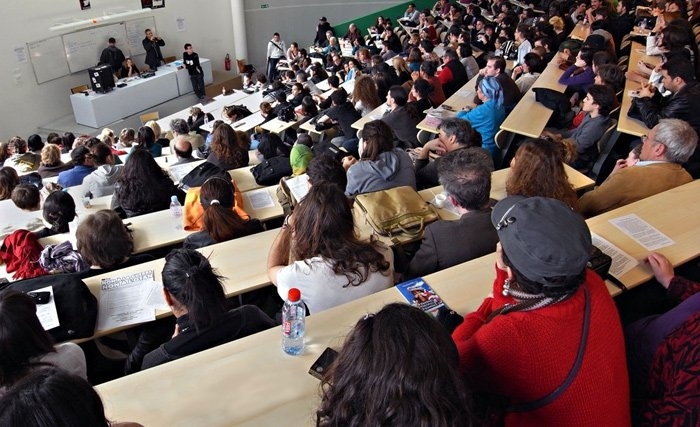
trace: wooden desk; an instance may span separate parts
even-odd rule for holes
[[[657,250],[669,259],[674,266],[678,266],[700,255],[700,218],[697,214],[700,210],[700,179],[616,209],[586,220],[591,231],[603,237],[627,253],[640,262],[637,266],[622,276],[617,278],[628,288],[640,285],[653,277],[651,269],[644,263],[643,259],[649,252],[609,222],[610,219],[634,213],[673,240],[675,244]]]
[[[359,319],[369,312],[377,312],[384,304],[405,300],[396,289],[392,288],[310,316],[306,320],[306,348],[301,356],[288,356],[281,351],[281,335],[278,327],[160,366],[98,386],[97,389],[105,404],[107,416],[113,420],[129,420],[152,426],[257,426],[277,425],[310,426],[315,425],[314,412],[318,404],[319,381],[308,374],[308,369],[326,347],[340,348],[345,336]],[[462,313],[473,311],[492,289],[495,257],[491,255],[427,276],[426,280],[455,311]],[[182,399],[183,390],[197,390],[187,400]],[[168,410],[154,411],[154,405],[163,406],[168,405]]]
[[[386,102],[384,102],[379,106],[366,115],[361,118],[352,124],[352,128],[359,130],[362,130],[365,124],[368,122],[381,119],[388,108]]]
[[[619,117],[617,129],[619,132],[641,137],[643,135],[649,133],[650,129],[641,121],[628,116],[628,112],[632,104],[632,97],[629,96],[629,92],[633,90],[637,90],[641,87],[640,83],[627,79],[625,85]],[[645,50],[643,45],[637,42],[633,42],[631,48],[629,57],[628,70],[632,70],[640,59],[656,66],[660,62],[660,58],[655,56],[649,56],[645,54]]]
[[[297,126],[301,120],[303,120],[304,116],[295,113],[295,119],[292,121],[284,121],[279,118],[275,118],[269,121],[262,124],[261,126],[263,129],[281,136],[288,129]]]
[[[578,22],[575,26],[569,36],[570,38],[582,41],[586,41],[585,40],[589,33],[590,25],[586,24],[585,26],[582,22]]]
[[[245,166],[245,167],[234,169],[229,171],[229,174],[236,184],[241,192],[245,192],[263,187],[255,182],[255,180],[251,172],[251,166]]]
[[[528,90],[515,107],[500,126],[501,129],[517,134],[533,138],[538,138],[552,114],[552,110],[535,101],[535,94],[532,90]],[[556,55],[533,85],[534,88],[543,87],[552,89],[560,92],[564,92],[566,86],[558,83],[558,79],[564,72],[558,68],[558,57]]]
[[[238,90],[228,95],[218,95],[214,97],[214,101],[204,105],[200,102],[192,106],[194,107],[199,107],[202,111],[213,115],[215,120],[220,120],[223,107],[239,101],[249,96],[240,90]],[[189,116],[189,109],[192,107],[188,107],[184,109],[157,120],[158,125],[160,126],[162,131],[166,131],[170,129],[170,121],[179,118],[186,120]]]
[[[253,218],[257,218],[262,222],[281,217],[284,215],[283,209],[279,202],[277,195],[277,185],[260,188],[261,189],[253,190],[243,193],[243,209]],[[255,197],[256,192],[266,192],[270,197],[274,203],[274,207],[254,208],[250,198]]]

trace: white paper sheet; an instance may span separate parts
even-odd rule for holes
[[[299,201],[305,197],[309,190],[309,185],[308,178],[307,174],[303,174],[296,177],[291,178],[286,180],[286,183],[295,199]]]
[[[655,228],[635,214],[630,214],[620,217],[611,219],[609,222],[626,234],[647,250],[656,250],[674,244],[675,242],[656,228]]]
[[[591,233],[593,245],[597,247],[603,252],[612,258],[612,264],[609,273],[618,279],[627,272],[639,264],[634,258],[610,242],[594,233]]]
[[[32,292],[50,292],[51,296],[49,302],[46,304],[37,304],[36,314],[43,328],[48,331],[49,330],[60,326],[55,302],[53,289],[51,285],[47,287],[38,289]]]
[[[257,190],[245,192],[244,195],[246,196],[251,207],[256,210],[275,207],[274,202],[267,189],[263,188]]]
[[[163,284],[152,280],[150,283],[144,283],[151,286],[149,293],[146,298],[146,305],[154,309],[159,310],[169,310],[170,308],[166,302],[163,292]]]
[[[121,277],[102,279],[101,284],[97,325],[96,329],[99,331],[155,320],[155,310],[145,303],[152,289],[154,274],[152,270]]]

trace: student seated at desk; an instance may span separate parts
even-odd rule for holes
[[[125,166],[115,164],[115,156],[108,145],[102,142],[92,146],[91,151],[93,161],[96,167],[94,171],[84,178],[83,183],[83,195],[93,198],[108,196],[113,194],[115,185]]]
[[[413,150],[417,185],[418,189],[430,188],[439,185],[437,161],[430,161],[430,153],[442,155],[471,147],[481,147],[482,143],[481,136],[478,132],[474,130],[468,122],[457,118],[448,118],[443,120],[438,126],[438,138],[426,142],[423,147],[420,147]],[[489,162],[493,171],[493,160]],[[485,150],[478,148],[488,155],[490,154]]]
[[[625,330],[628,363],[633,401],[633,415],[639,423],[634,425],[672,425],[679,426],[688,425],[688,419],[696,419],[700,402],[696,375],[700,360],[697,353],[700,337],[698,330],[700,323],[700,283],[674,274],[673,264],[663,255],[653,252],[648,254],[645,260],[653,271],[656,279],[666,290],[668,296],[676,305],[667,312],[643,318],[627,326]]]
[[[657,125],[652,128],[648,135],[643,136],[639,161],[634,166],[619,168],[606,179],[602,184],[591,191],[584,194],[579,201],[581,213],[588,217],[597,215],[690,182],[693,180],[691,175],[680,165],[687,161],[696,148],[698,139],[696,131],[686,122],[679,119],[661,119]]]
[[[56,368],[48,367],[31,374],[16,385],[0,402],[0,425],[11,426],[30,425],[52,427],[64,426],[83,427],[144,427],[140,424],[132,422],[111,422],[106,419],[102,402],[99,396],[86,380]]]
[[[206,161],[216,166],[225,171],[247,166],[249,162],[248,155],[248,144],[242,145],[237,134],[230,125],[223,123],[213,130],[213,137],[208,155]]]
[[[528,197],[546,197],[560,200],[570,206],[573,210],[577,210],[578,202],[578,197],[569,181],[563,164],[575,153],[569,151],[569,145],[560,140],[539,139],[528,139],[519,147],[510,163],[510,168],[506,184],[506,192],[508,196],[518,195]]]
[[[328,427],[380,425],[386,427],[425,426],[438,427],[466,427],[474,424],[463,382],[459,378],[455,345],[439,323],[420,310],[405,304],[393,303],[386,306],[375,314],[369,314],[360,319],[348,336],[330,372],[322,381],[320,406],[316,413],[319,427]]]
[[[495,142],[495,136],[506,116],[504,105],[503,91],[500,84],[496,78],[487,76],[480,81],[477,87],[477,96],[482,103],[469,111],[461,111],[457,113],[456,118],[469,121],[473,129],[480,133],[482,138],[482,147],[489,151],[492,157],[496,159],[499,150]]]
[[[232,310],[227,310],[227,303],[222,284],[223,278],[217,274],[205,256],[195,250],[177,249],[166,256],[162,274],[164,296],[176,319],[176,325],[172,339],[146,355],[143,360],[142,369],[147,369],[174,360],[253,334],[275,326],[275,322],[254,305],[245,305]]]
[[[41,195],[39,190],[34,184],[18,184],[12,191],[11,198],[16,207],[26,212],[31,212],[38,211],[41,206]]]
[[[58,174],[58,184],[65,188],[82,184],[85,177],[94,171],[95,169],[89,147],[82,145],[75,148],[71,151],[71,157],[73,165],[73,168],[63,171]]]
[[[360,114],[363,117],[368,114],[373,110],[381,105],[381,101],[377,93],[377,87],[375,81],[369,75],[361,75],[356,78],[352,94],[352,102],[354,107]]]
[[[161,169],[148,151],[141,149],[135,149],[130,155],[125,164],[122,172],[115,185],[114,192],[111,203],[112,209],[119,210],[121,217],[131,217],[168,209],[172,195],[176,195],[182,204],[184,200],[184,193],[176,187],[166,172]]]
[[[490,225],[491,205],[490,201],[491,179],[494,164],[488,153],[481,148],[472,147],[456,151],[444,156],[437,161],[440,179],[447,197],[446,203],[451,204],[461,217],[457,220],[439,220],[427,225],[419,247],[409,265],[408,277],[417,277],[432,273],[493,252],[498,241],[495,229]]]
[[[65,233],[69,232],[69,224],[76,216],[76,208],[74,200],[68,192],[60,191],[53,191],[45,200],[43,208],[43,218],[47,226],[42,229],[35,232],[36,237],[39,239],[60,233]]]
[[[268,257],[268,276],[282,298],[286,298],[289,288],[299,288],[309,312],[313,314],[393,286],[393,255],[391,249],[377,242],[362,242],[356,237],[353,216],[349,201],[337,185],[323,182],[313,185],[306,196],[296,207],[292,215],[288,217],[272,245]]]
[[[0,350],[2,354],[0,358],[0,396],[4,395],[9,388],[36,369],[47,366],[54,366],[85,379],[87,378],[85,357],[82,350],[75,343],[64,343],[55,345],[51,337],[43,328],[36,314],[36,305],[33,299],[24,293],[14,290],[2,290],[0,294]]]
[[[554,134],[553,138],[559,136],[571,140],[576,146],[577,157],[571,166],[585,173],[589,171],[598,157],[598,142],[611,124],[610,113],[617,103],[615,94],[612,88],[604,85],[591,85],[582,103],[582,110],[586,113],[580,125],[574,129],[564,131],[558,134]],[[544,131],[543,135],[552,135],[550,131]]]
[[[414,169],[409,155],[402,149],[394,146],[392,132],[388,125],[379,119],[366,123],[363,129],[359,150],[361,154],[359,161],[350,155],[343,159],[343,165],[347,170],[348,183],[344,193],[349,196],[403,186],[409,186],[416,189],[416,178]]]
[[[184,249],[195,249],[263,231],[261,223],[256,219],[242,218],[234,207],[236,203],[235,190],[230,181],[217,176],[207,179],[199,191],[199,201],[203,209],[202,219],[203,229],[187,236],[183,244]]]
[[[597,426],[630,426],[629,389],[622,329],[615,305],[602,279],[587,267],[591,249],[591,234],[583,218],[563,202],[549,198],[512,196],[496,204],[490,217],[500,240],[496,255],[496,276],[491,293],[476,311],[467,315],[452,335],[460,354],[460,368],[468,387],[485,399],[479,408],[487,408],[486,413],[500,414],[506,427],[556,425]],[[557,355],[552,357],[552,343],[556,343]]]
[[[59,147],[54,144],[46,144],[41,151],[41,161],[37,171],[42,178],[48,178],[57,176],[62,171],[72,168],[72,163],[64,163],[61,159],[61,152]]]

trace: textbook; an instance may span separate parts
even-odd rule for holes
[[[412,306],[419,308],[425,312],[431,315],[436,318],[440,312],[450,310],[437,293],[421,278],[416,278],[396,285],[397,289]]]

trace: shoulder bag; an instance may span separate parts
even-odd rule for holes
[[[434,207],[422,199],[414,188],[407,186],[402,186],[384,190],[356,195],[355,200],[356,206],[363,211],[365,219],[375,232],[381,235],[391,237],[398,234],[405,234],[415,238],[421,236],[426,225],[439,218],[437,211]]]

